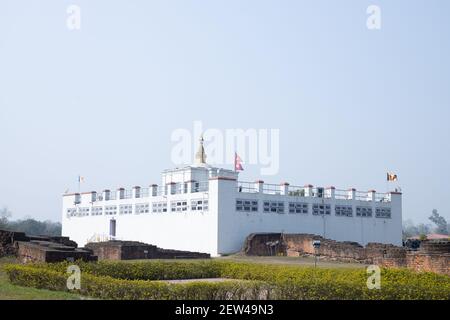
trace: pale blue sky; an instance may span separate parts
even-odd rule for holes
[[[0,0],[0,206],[7,205],[16,218],[31,216],[38,219],[61,220],[61,193],[68,188],[75,191],[79,172],[87,178],[83,190],[159,183],[161,170],[170,167],[171,133],[178,128],[192,129],[193,120],[201,120],[206,128],[279,128],[281,142],[279,175],[263,178],[267,182],[287,181],[297,185],[310,184],[386,191],[385,173],[388,168],[398,174],[404,195],[404,218],[424,223],[434,207],[450,220],[450,147],[450,39],[450,1],[371,1],[179,0],[126,1],[98,0],[44,1]],[[372,4],[381,6],[382,28],[378,32],[366,29],[366,8]],[[81,6],[81,31],[69,31],[66,26],[66,9],[71,3]],[[246,166],[243,180],[258,179],[259,166]]]

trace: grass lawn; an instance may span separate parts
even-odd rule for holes
[[[6,273],[2,270],[2,266],[8,263],[17,263],[14,257],[4,257],[0,259],[0,300],[46,300],[87,299],[78,295],[65,292],[54,291],[17,286],[10,283]],[[267,257],[246,256],[237,254],[223,257],[212,258],[215,260],[221,260],[239,262],[245,262],[266,264],[289,265],[296,265],[300,267],[307,267],[314,266],[314,258],[310,257],[291,257],[273,256]],[[365,264],[335,262],[331,261],[319,261],[317,266],[320,268],[366,268]],[[178,261],[208,261],[211,259],[179,259]],[[136,262],[136,260],[125,260],[124,263],[130,262]],[[146,262],[159,261],[157,260],[140,260]],[[174,259],[164,261],[175,261]]]
[[[14,263],[17,261],[11,257],[4,257],[0,259],[0,300],[75,300],[84,299],[81,296],[69,293],[64,292],[52,291],[42,289],[38,289],[26,287],[17,286],[10,283],[8,279],[7,274],[2,270],[2,266],[8,263]]]
[[[257,263],[270,264],[293,265],[297,265],[300,267],[309,267],[314,266],[314,257],[298,257],[276,256],[248,256],[237,254],[233,255],[227,256],[213,259],[228,260],[236,262],[246,262]],[[359,263],[352,263],[333,261],[323,261],[318,259],[317,263],[317,267],[322,268],[366,268],[367,265]]]
[[[190,262],[199,261],[208,261],[212,260],[221,261],[227,261],[249,263],[256,263],[272,265],[283,265],[305,267],[313,267],[315,262],[313,257],[298,257],[276,256],[247,256],[239,254],[230,255],[219,257],[215,257],[211,259],[174,259],[136,260],[123,260],[124,263],[132,263],[137,261],[144,262],[165,261],[169,262],[178,261]],[[360,263],[351,263],[335,261],[327,261],[318,259],[317,264],[317,268],[348,268],[352,269],[357,268],[366,268],[368,265]]]

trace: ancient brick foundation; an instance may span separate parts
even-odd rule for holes
[[[21,241],[29,241],[29,237],[24,234],[26,233],[19,232],[15,232],[3,230],[0,230],[0,257],[8,255],[16,255],[17,253],[17,247],[14,242]]]
[[[403,247],[399,247],[392,245],[376,243],[369,243],[364,247],[355,242],[341,242],[310,234],[300,234],[260,233],[248,235],[244,245],[243,253],[247,255],[266,256],[277,255],[294,256],[309,256],[317,254],[322,259],[335,261],[365,263],[366,264],[375,264],[387,267],[406,267],[418,271],[430,271],[438,273],[450,275],[449,269],[450,241],[422,241],[419,251],[410,251]],[[313,246],[313,240],[320,240],[321,245],[317,250]]]
[[[5,230],[0,230],[0,256],[11,255],[17,255],[18,249],[17,242],[26,242],[35,241],[48,242],[52,243],[59,244],[70,247],[77,248],[77,243],[71,240],[67,237],[57,236],[37,236],[27,235],[22,232],[9,231]]]
[[[408,268],[418,271],[426,271],[433,272],[450,275],[450,241],[422,241],[420,247],[418,251],[409,251],[406,256],[406,263]]]
[[[51,262],[72,261],[80,260],[87,261],[96,261],[97,257],[93,256],[91,251],[63,245],[58,243],[44,241],[40,241],[32,240],[34,241],[24,242],[20,241],[16,242],[17,246],[17,257],[22,263],[35,262],[46,262],[53,263]]]
[[[244,254],[248,255],[265,256],[280,255],[284,255],[286,250],[282,236],[280,233],[259,233],[249,235],[246,239],[243,250]]]
[[[89,243],[85,246],[92,251],[94,255],[98,256],[99,260],[121,260],[144,259],[175,259],[204,258],[209,258],[210,254],[203,253],[163,249],[159,248],[156,246],[144,243],[133,241],[107,241],[105,242]]]
[[[15,255],[22,263],[33,262],[58,262],[67,260],[72,261],[78,260],[91,261],[97,260],[97,257],[93,256],[91,250],[77,249],[77,243],[71,240],[67,237],[55,236],[35,236],[27,235],[22,232],[17,232],[2,230],[0,230],[0,256],[11,255]]]

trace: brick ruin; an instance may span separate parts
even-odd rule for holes
[[[255,233],[248,236],[243,247],[243,253],[247,255],[264,256],[269,256],[280,255],[293,257],[318,255],[322,259],[334,261],[351,262],[370,264],[375,264],[387,267],[406,267],[418,271],[428,271],[450,275],[450,241],[422,241],[418,250],[409,250],[404,247],[400,247],[392,245],[376,243],[369,243],[365,247],[355,242],[341,242],[310,234]],[[314,240],[320,240],[321,244],[317,251],[312,244]]]
[[[99,260],[121,260],[144,259],[189,259],[210,258],[210,255],[206,253],[183,251],[167,249],[163,249],[153,245],[135,241],[124,241],[112,240],[112,241],[89,243],[85,246],[97,256]]]
[[[22,232],[0,230],[0,257],[8,255],[15,255],[22,263],[35,262],[47,262],[74,261],[78,260],[89,261],[106,260],[157,259],[185,259],[210,258],[209,254],[204,253],[183,251],[159,248],[153,245],[134,241],[110,241],[94,243],[89,243],[83,248],[78,248],[77,243],[71,240],[67,237],[57,236],[29,236]]]
[[[92,261],[97,261],[97,257],[89,250],[82,249],[70,246],[66,246],[58,243],[46,241],[37,241],[33,240],[28,242],[17,242],[18,249],[17,256],[22,263],[35,262],[46,262],[50,263],[54,262],[82,260],[87,262]]]
[[[428,271],[440,273],[450,275],[450,241],[434,240],[429,240],[427,241],[422,241],[419,250],[415,251],[411,251],[407,252],[406,259],[406,263],[409,268],[419,271]]]
[[[33,262],[58,262],[67,260],[72,261],[78,260],[91,261],[95,261],[98,259],[92,253],[92,251],[82,248],[78,248],[77,243],[71,240],[67,237],[55,236],[29,236],[22,232],[16,232],[12,231],[0,230],[0,256],[11,255],[15,255],[22,263]]]

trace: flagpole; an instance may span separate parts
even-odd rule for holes
[[[388,188],[389,182],[388,177],[387,175],[386,178],[386,193],[390,192],[389,191],[389,186]],[[387,170],[386,172],[388,172]],[[388,173],[386,174],[388,175]]]

